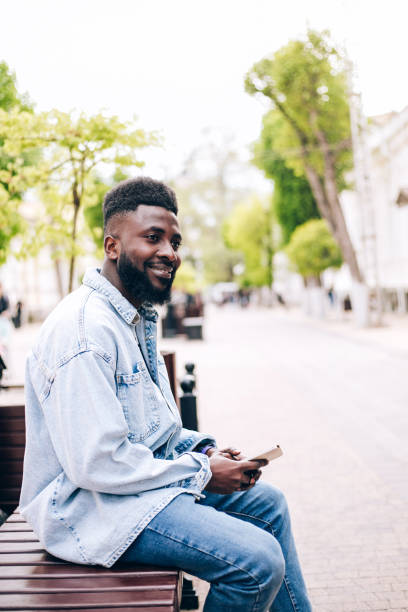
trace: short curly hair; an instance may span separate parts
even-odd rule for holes
[[[136,210],[139,205],[150,205],[163,207],[177,215],[178,211],[177,199],[174,191],[168,186],[161,182],[148,177],[129,178],[119,183],[108,192],[105,196],[103,206],[104,230],[109,220],[112,216]]]

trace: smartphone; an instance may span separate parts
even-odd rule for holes
[[[276,445],[275,447],[265,452],[257,454],[256,456],[250,458],[249,460],[253,461],[254,460],[266,459],[266,460],[270,461],[277,458],[283,454],[283,452],[280,446]]]

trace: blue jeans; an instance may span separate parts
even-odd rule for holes
[[[251,490],[227,495],[220,495],[206,492],[206,498],[197,502],[190,494],[180,494],[152,520],[121,558],[122,561],[178,567],[210,583],[211,587],[204,606],[204,612],[262,612],[270,610],[274,612],[307,612],[311,610],[294,543],[286,501],[282,493],[270,485],[258,482]]]

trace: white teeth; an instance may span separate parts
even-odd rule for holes
[[[161,271],[170,273],[172,272],[172,268],[168,266],[158,265],[150,265],[151,268],[154,269]]]

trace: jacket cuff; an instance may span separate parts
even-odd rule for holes
[[[189,436],[178,442],[174,450],[178,457],[179,456],[184,453],[193,451],[200,445],[212,444],[216,447],[216,442],[214,438],[210,436],[196,432],[190,432]]]
[[[203,454],[197,453],[187,453],[193,456],[194,460],[198,461],[201,465],[201,467],[197,473],[190,478],[183,480],[180,484],[183,488],[192,493],[201,497],[201,493],[204,489],[210,480],[212,476],[208,456]]]

